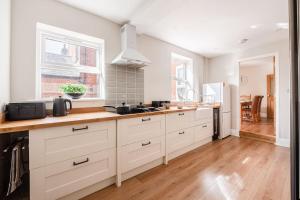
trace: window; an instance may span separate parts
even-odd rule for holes
[[[87,90],[86,94],[83,98],[99,98],[103,99],[104,90],[103,71],[104,55],[103,57],[104,45],[104,41],[100,39],[77,33],[54,27],[42,24],[38,24],[37,29],[37,77],[37,98],[41,98],[43,99],[56,97],[63,94],[59,88],[63,85],[68,83],[73,84],[82,84],[86,86]]]
[[[193,101],[194,97],[193,80],[193,63],[192,59],[173,53],[172,53],[171,57],[172,79],[172,100],[175,101]]]

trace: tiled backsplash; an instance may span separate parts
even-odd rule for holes
[[[106,97],[106,105],[120,105],[122,102],[126,102],[128,104],[137,104],[140,102],[144,102],[144,70],[140,68],[127,67],[125,66],[106,65],[105,71]]]

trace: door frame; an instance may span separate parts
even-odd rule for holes
[[[269,105],[269,100],[270,96],[268,94],[272,93],[271,92],[272,83],[271,80],[275,78],[274,72],[275,73],[274,71],[273,74],[267,74],[267,98],[266,96],[267,100],[267,117],[269,117],[269,114],[270,108],[268,107],[272,105]],[[275,117],[275,106],[273,109],[273,113],[271,114],[273,114],[272,119],[276,118]],[[273,100],[275,103],[274,107],[275,105],[276,107],[276,96],[273,95]],[[275,87],[275,82],[274,85]]]
[[[275,53],[264,54],[246,58],[240,59],[237,61],[238,69],[238,84],[237,82],[238,88],[236,89],[238,89],[237,93],[236,102],[240,103],[240,63],[244,61],[248,61],[251,60],[264,58],[269,57],[275,57],[275,111],[274,115],[275,119],[275,133],[276,139],[275,144],[278,145],[282,145],[278,143],[280,142],[279,135],[279,109],[280,102],[279,89],[279,82],[280,78],[279,73],[279,53],[275,52]],[[240,117],[240,105],[237,105],[238,109],[237,110],[236,116],[238,116],[236,120],[238,135],[239,136],[240,129],[241,125]]]

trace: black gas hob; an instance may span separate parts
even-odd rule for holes
[[[134,108],[131,108],[129,113],[125,113],[122,115],[129,114],[143,113],[150,112],[156,112],[161,110],[159,108],[149,107],[145,107],[141,108],[137,107],[132,107]]]
[[[121,106],[104,106],[106,109],[106,111],[116,113],[122,115],[134,114],[139,113],[156,112],[161,110],[159,108],[146,106],[142,103],[141,103],[138,105],[126,105],[124,101]]]

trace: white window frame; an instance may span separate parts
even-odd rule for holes
[[[103,39],[98,38],[79,33],[48,25],[40,23],[37,23],[36,42],[36,99],[42,99],[41,82],[41,72],[42,68],[47,68],[52,69],[58,67],[66,69],[70,69],[70,67],[79,71],[87,73],[92,73],[99,74],[99,85],[100,83],[99,92],[99,96],[95,98],[87,98],[90,99],[96,99],[105,100],[105,91],[104,70],[105,56],[104,58],[105,43]],[[52,38],[56,40],[61,39],[62,42],[69,40],[71,44],[80,45],[87,47],[96,48],[97,50],[97,61],[99,66],[94,67],[82,66],[80,64],[76,65],[69,65],[67,64],[63,65],[52,63],[54,64],[47,64],[43,65],[44,58],[42,52],[44,52],[44,46],[43,41],[47,38]],[[81,99],[87,99],[86,97]]]
[[[190,66],[191,64],[191,71],[193,75],[194,66],[193,65],[193,59],[188,57],[183,56],[175,53],[172,53],[171,56],[172,61],[171,61],[172,63],[174,58],[175,58],[186,61],[180,66],[181,65],[176,66],[175,73],[175,80],[177,77],[177,73],[178,69],[177,67],[183,68],[184,70],[184,78],[186,82],[188,77],[187,72],[188,68],[187,64],[188,62]],[[191,88],[192,86],[193,96],[191,101],[190,99],[188,100],[186,99],[182,101],[187,101],[190,102],[194,101],[195,97],[194,90],[194,76],[192,76],[192,81]],[[185,88],[180,84],[178,84],[178,80],[176,80],[176,86],[175,91],[176,89],[176,101],[179,102],[181,101],[178,97],[178,93],[177,92],[178,88]]]

